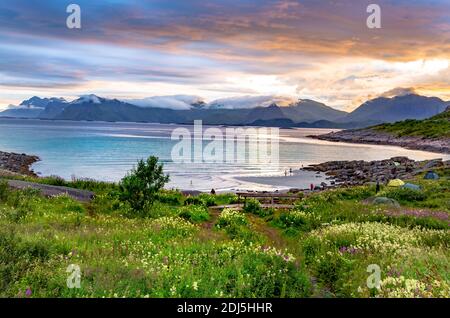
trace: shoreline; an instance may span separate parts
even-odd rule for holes
[[[310,165],[295,171],[290,176],[271,176],[239,177],[238,180],[250,182],[257,184],[263,184],[275,186],[283,185],[286,188],[282,190],[260,190],[242,187],[241,189],[235,189],[228,191],[219,191],[216,193],[232,193],[243,192],[266,193],[288,193],[309,192],[312,190],[315,192],[332,188],[354,186],[375,183],[377,182],[386,183],[390,180],[399,178],[406,180],[411,178],[420,173],[442,167],[446,168],[450,167],[450,160],[436,159],[417,161],[404,157],[393,157],[389,159],[366,161],[361,160],[331,161]],[[40,161],[39,157],[30,155],[4,152],[0,151],[0,176],[9,177],[24,175],[40,178],[30,167],[35,162]],[[189,196],[195,196],[202,193],[210,192],[193,189],[177,189],[183,194]],[[308,188],[309,183],[303,177],[307,175],[315,177],[316,182],[312,183],[313,189]]]
[[[450,139],[442,138],[444,139],[430,139],[412,136],[402,137],[397,137],[388,133],[379,132],[369,128],[364,129],[348,130],[344,130],[321,135],[310,135],[309,138],[334,142],[341,142],[357,144],[383,145],[388,146],[396,146],[411,150],[417,150],[430,152],[447,155],[450,154]]]
[[[39,177],[30,167],[41,159],[37,156],[33,155],[28,155],[24,153],[20,154],[19,153],[7,152],[0,151],[0,172],[4,171],[8,172],[12,174],[18,174],[36,177]]]

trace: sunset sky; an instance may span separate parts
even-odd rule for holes
[[[351,110],[366,100],[382,95],[389,96],[408,91],[450,100],[450,0],[395,0],[390,1],[340,0],[319,1],[315,0],[174,0],[128,1],[122,0],[94,1],[90,0],[54,1],[13,0],[0,2],[0,109],[35,95],[73,98],[79,95],[93,93],[102,96],[118,98],[138,98],[160,95],[184,94],[201,96],[208,101],[233,96],[277,95],[289,99],[307,98],[317,100],[342,110]],[[71,3],[79,4],[82,11],[82,28],[78,30],[66,28],[66,6]],[[371,3],[380,4],[382,11],[382,29],[370,29],[366,27],[367,7]]]

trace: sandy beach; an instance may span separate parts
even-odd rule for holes
[[[312,171],[294,170],[291,175],[283,176],[247,176],[235,177],[234,179],[242,182],[260,185],[262,184],[269,188],[273,186],[273,190],[277,190],[302,189],[309,189],[311,184],[315,186],[320,186],[321,183],[324,182],[329,185],[331,180],[327,180],[325,175],[322,173],[317,173]]]

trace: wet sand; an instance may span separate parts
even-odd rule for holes
[[[305,189],[310,189],[310,185],[319,186],[323,182],[329,185],[331,180],[326,180],[326,176],[322,173],[318,174],[312,171],[296,170],[290,175],[285,176],[284,174],[280,176],[247,176],[233,177],[237,180],[246,183],[262,185],[262,184],[268,187],[273,187],[272,191],[273,190]],[[245,188],[245,185],[242,186]]]

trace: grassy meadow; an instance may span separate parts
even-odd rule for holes
[[[66,196],[46,198],[34,190],[13,191],[0,181],[0,297],[450,297],[450,236],[449,231],[450,195],[450,171],[437,170],[442,179],[435,181],[424,180],[419,176],[414,182],[422,186],[423,192],[385,187],[376,195],[374,185],[330,190],[299,198],[293,210],[283,211],[261,208],[257,202],[251,200],[243,212],[225,208],[222,212],[209,208],[214,205],[235,203],[237,199],[234,194],[211,195],[205,194],[195,197],[185,197],[177,191],[162,191],[153,205],[138,214],[117,198],[117,185],[79,180],[68,182],[54,178],[41,178],[34,181],[92,190],[97,194],[93,202],[82,204]],[[66,282],[69,275],[66,270],[71,263],[81,268],[81,288],[68,288]],[[366,282],[370,274],[366,268],[371,264],[377,264],[381,270],[381,288],[368,288]],[[396,199],[402,207],[371,204],[369,198],[377,195]]]

